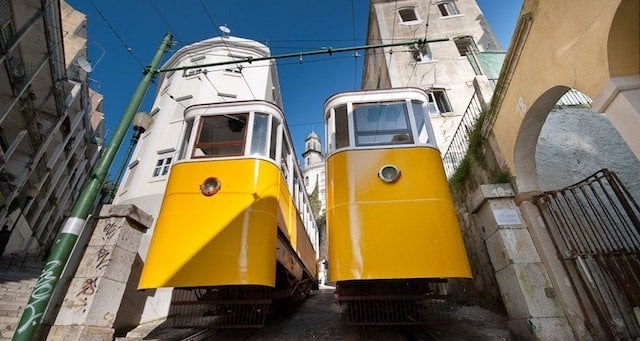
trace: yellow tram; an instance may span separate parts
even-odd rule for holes
[[[421,320],[415,304],[417,300],[428,298],[442,298],[437,289],[446,278],[471,278],[471,272],[439,151],[436,146],[428,112],[429,98],[424,91],[413,87],[338,93],[325,101],[324,114],[327,143],[326,173],[327,189],[327,220],[330,281],[337,282],[336,295],[339,301],[348,303],[348,322],[356,324],[392,324],[415,323]]]
[[[177,162],[171,168],[165,193],[139,284],[140,289],[175,287],[170,314],[184,316],[182,320],[174,318],[178,327],[197,327],[215,325],[222,327],[255,327],[263,325],[269,306],[274,299],[304,297],[313,288],[317,288],[317,264],[318,234],[282,112],[273,104],[262,101],[248,101],[195,105],[186,108],[182,141]]]

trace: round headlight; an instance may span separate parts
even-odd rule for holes
[[[215,194],[219,191],[221,187],[221,183],[219,179],[215,177],[210,177],[206,179],[205,179],[201,185],[200,184],[200,189],[203,195],[207,196],[211,196]]]
[[[392,183],[396,181],[397,181],[400,176],[401,172],[400,171],[396,166],[390,165],[385,165],[379,170],[378,175],[381,180],[387,183]]]

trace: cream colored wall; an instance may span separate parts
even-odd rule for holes
[[[503,67],[507,68],[512,67],[513,74],[508,87],[503,94],[504,98],[498,111],[493,131],[498,146],[506,164],[513,174],[516,168],[515,161],[516,143],[519,135],[536,133],[527,131],[528,127],[521,127],[526,115],[546,115],[546,112],[534,112],[537,108],[532,109],[533,104],[537,102],[539,111],[540,102],[557,100],[555,91],[547,92],[557,86],[569,87],[580,90],[592,98],[597,98],[611,77],[639,74],[639,13],[637,0],[597,0],[547,1],[525,0],[521,16],[531,15],[531,27],[526,36],[518,37],[517,31],[524,28],[524,21],[519,22],[514,39],[525,39],[522,51],[508,51],[512,56],[520,52],[520,57]],[[545,93],[552,97],[540,99]],[[610,66],[610,60],[616,64]],[[510,49],[515,45],[513,40]]]
[[[64,43],[65,61],[66,66],[69,67],[70,64],[79,53],[85,55],[85,51],[87,39],[86,20],[86,15],[74,9],[64,1],[61,1],[60,3]]]

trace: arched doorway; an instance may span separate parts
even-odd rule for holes
[[[556,86],[543,93],[534,103],[526,114],[515,144],[516,183],[520,192],[545,192],[532,197],[539,209],[545,228],[530,232],[538,235],[537,240],[553,244],[558,259],[545,264],[551,273],[556,272],[556,277],[570,281],[568,295],[573,294],[587,329],[591,329],[591,335],[596,335],[594,330],[603,331],[600,336],[618,338],[634,338],[640,335],[640,323],[634,315],[640,304],[640,241],[640,209],[634,199],[640,197],[639,161],[609,119],[606,113],[598,113],[590,107],[591,100],[579,91],[560,86]],[[618,178],[607,171],[598,171],[605,168],[620,174]],[[556,280],[556,288],[564,285]]]

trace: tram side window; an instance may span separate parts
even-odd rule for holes
[[[354,117],[356,146],[365,146],[389,144],[409,144],[413,143],[413,139],[408,119],[408,114],[405,102],[390,102],[386,103],[358,104],[354,106]]]
[[[260,113],[255,113],[254,118],[252,138],[251,155],[257,155],[267,157],[269,152],[268,127],[269,129],[269,115]]]
[[[282,144],[281,163],[282,173],[286,182],[288,187],[289,185],[290,171],[288,162],[289,158],[290,153],[291,154],[289,146],[286,142],[287,141],[283,138]]]
[[[204,117],[201,120],[199,129],[193,151],[192,157],[196,158],[226,156],[236,156],[244,154],[244,149],[246,133],[246,125],[249,114],[234,114],[232,115],[223,115]]]
[[[343,105],[335,108],[335,138],[336,149],[350,146],[349,145],[349,134],[347,114],[347,105]]]
[[[427,126],[428,122],[426,118],[424,107],[422,102],[417,101],[413,100],[411,102],[413,113],[415,119],[418,136],[418,143],[424,144],[425,143],[429,143],[428,127]]]
[[[181,160],[186,158],[187,151],[189,143],[188,143],[190,138],[193,125],[193,120],[190,120],[186,122],[185,132],[184,130],[184,132],[179,154],[178,159]]]
[[[277,145],[278,129],[279,122],[274,118],[272,118],[271,125],[270,151],[269,155],[271,159],[276,160]]]

